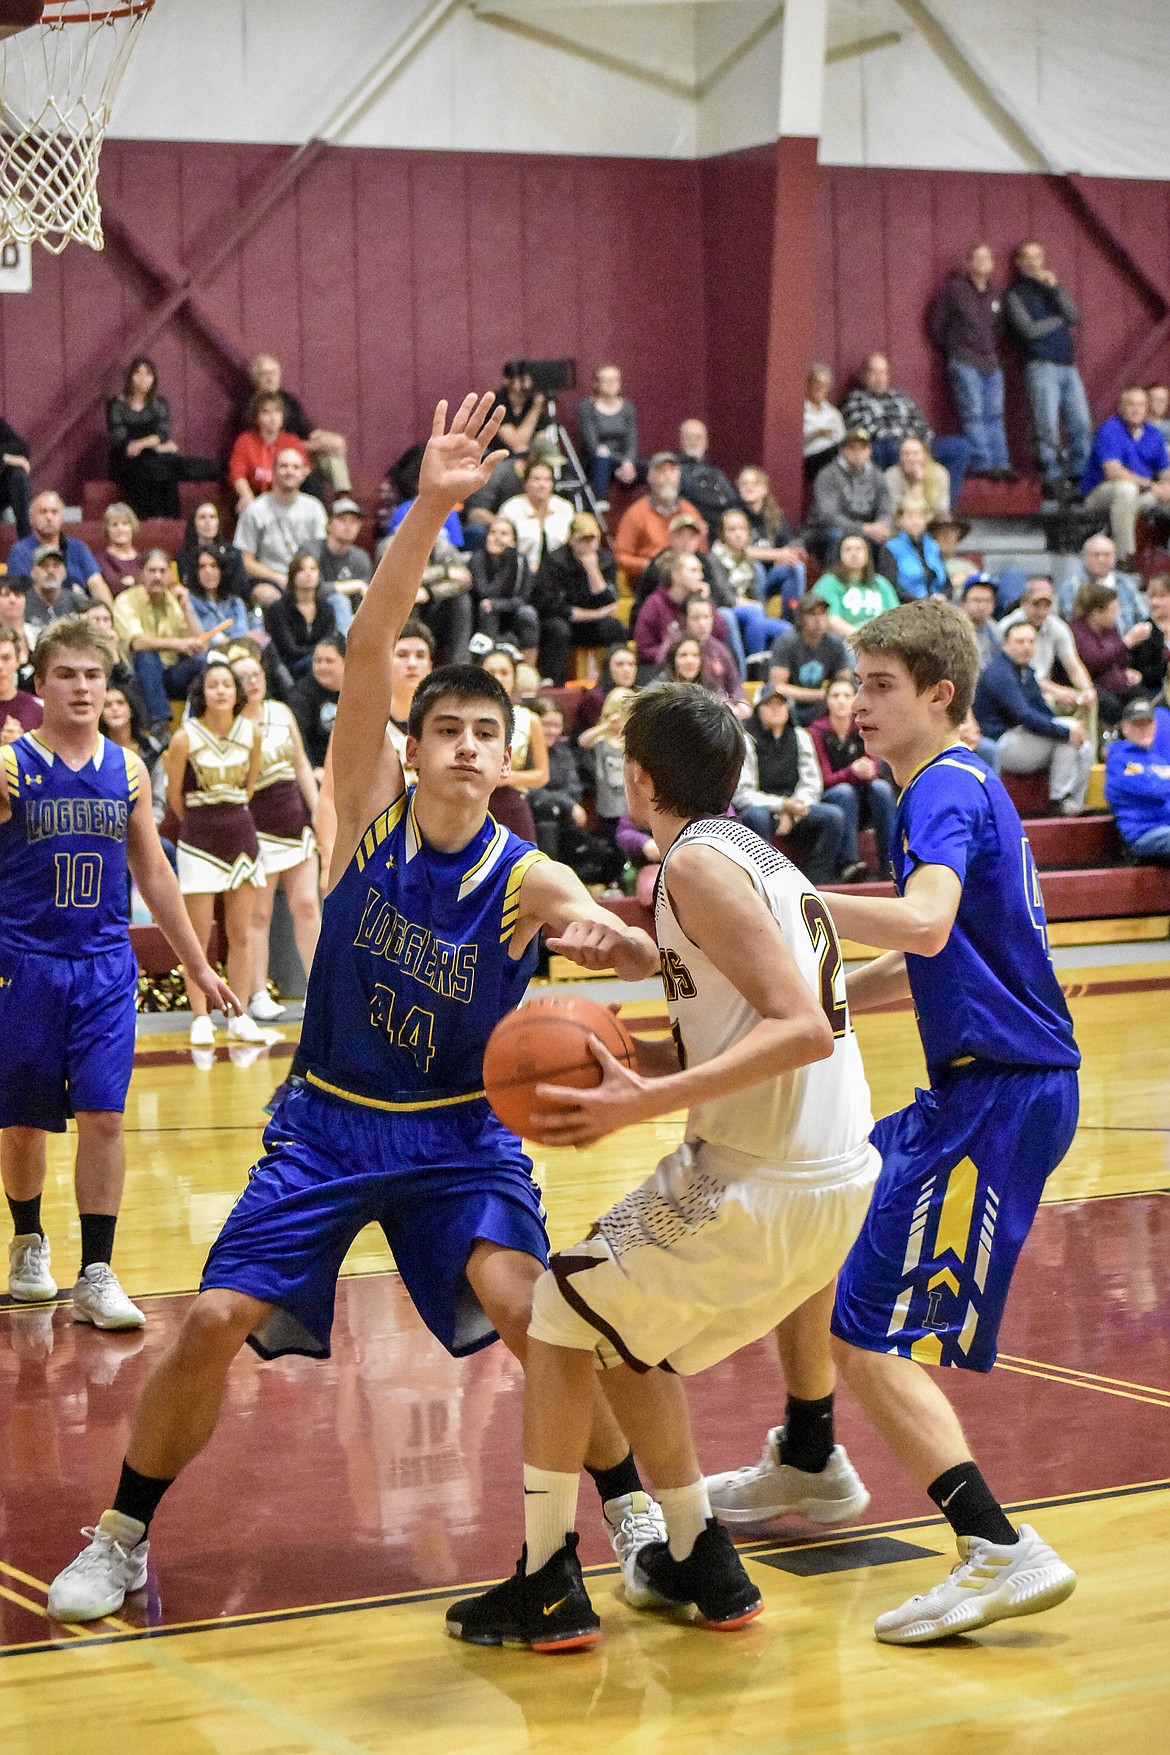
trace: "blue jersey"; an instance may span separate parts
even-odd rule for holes
[[[1040,884],[1022,823],[1002,783],[965,746],[949,746],[918,771],[901,794],[895,826],[893,856],[896,889],[900,895],[917,865],[944,865],[955,872],[963,886],[956,919],[944,948],[932,959],[907,952],[905,960],[928,1068],[933,1082],[948,1068],[971,1060],[1036,1068],[1077,1068],[1080,1062],[1069,1013],[1051,964]]]
[[[324,903],[322,926],[305,1004],[297,1066],[317,1089],[372,1107],[421,1109],[483,1095],[483,1053],[493,1027],[521,999],[537,961],[535,941],[518,960],[508,954],[524,876],[541,854],[489,817],[471,842],[457,853],[443,853],[424,843],[415,818],[412,787],[368,828],[351,863]]]
[[[0,749],[12,814],[0,828],[0,946],[8,950],[81,958],[126,946],[129,920],[127,837],[130,814],[138,795],[139,761],[136,754],[99,736],[92,758],[74,771],[32,731]]]

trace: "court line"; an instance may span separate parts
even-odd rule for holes
[[[68,1648],[158,1640],[233,1627],[244,1628],[445,1600],[487,1588],[500,1580],[484,1579],[374,1597],[308,1605],[150,1627],[130,1627],[125,1631],[81,1637]],[[903,1533],[933,1527],[946,1531],[946,1522],[933,1513],[881,1524],[853,1525],[832,1536],[783,1542],[766,1539],[738,1544],[739,1552],[747,1558],[826,1547],[863,1537]],[[1004,1509],[1015,1514],[1095,1503],[1170,1490],[1170,1478],[1008,1504]],[[59,1640],[0,1647],[0,1658],[56,1651],[62,1648]],[[617,1563],[602,1563],[581,1568],[587,1580],[620,1575]],[[37,1588],[47,1592],[48,1586],[34,1579]]]
[[[1170,1397],[1163,1393],[1151,1395],[1139,1395],[1130,1391],[1101,1384],[1081,1381],[1057,1374],[1051,1370],[1029,1368],[996,1361],[1001,1368],[1012,1373],[1052,1382],[1065,1386],[1091,1390],[1139,1403],[1170,1409]]]
[[[1139,1391],[1154,1397],[1165,1397],[1170,1401],[1170,1390],[1126,1380],[1115,1379],[1109,1376],[1063,1366],[1045,1361],[1036,1361],[1020,1356],[1000,1354],[996,1363],[1002,1364],[1006,1362],[1015,1366],[1039,1366],[1056,1373],[1062,1373],[1078,1381],[1084,1380],[1085,1387],[1093,1387],[1098,1384],[1115,1386],[1121,1389]]]

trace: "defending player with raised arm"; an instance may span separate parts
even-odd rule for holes
[[[98,730],[114,647],[86,616],[62,618],[43,633],[34,653],[35,683],[45,711],[42,726],[0,749],[0,1032],[6,1048],[0,1065],[0,1166],[16,1234],[9,1248],[9,1293],[21,1303],[52,1299],[57,1293],[41,1218],[48,1132],[64,1132],[68,1115],[75,1115],[78,1131],[75,1184],[81,1231],[81,1266],[73,1292],[73,1319],[105,1329],[140,1328],[145,1321],[109,1268],[125,1175],[123,1115],[134,1055],[138,968],[129,937],[129,872],[180,960],[212,1005],[239,1009],[234,995],[210,967],[191,926],[152,817],[150,780],[138,754],[109,742]]]
[[[1072,1593],[1076,1576],[1028,1525],[1012,1526],[978,1470],[957,1418],[926,1365],[990,1371],[1011,1278],[1045,1186],[1072,1141],[1077,1119],[1079,1057],[1069,1013],[1051,964],[1040,885],[1021,821],[999,779],[957,738],[977,677],[978,657],[968,621],[938,599],[900,606],[869,623],[855,637],[859,680],[855,716],[868,753],[888,762],[901,791],[892,852],[897,895],[889,900],[836,894],[825,897],[840,932],[887,953],[848,979],[850,1004],[864,1010],[912,995],[931,1084],[909,1107],[880,1121],[873,1136],[883,1164],[870,1213],[840,1277],[832,1327],[840,1369],[900,1463],[945,1515],[959,1541],[960,1563],[946,1581],[876,1620],[876,1637],[890,1643],[923,1643],[1052,1606]]]
[[[596,1043],[605,1078],[595,1090],[544,1087],[538,1137],[553,1143],[585,1145],[623,1126],[687,1108],[686,1138],[650,1179],[601,1218],[584,1241],[555,1255],[535,1290],[525,1383],[524,1552],[513,1579],[448,1611],[448,1632],[472,1643],[558,1650],[595,1643],[600,1631],[577,1562],[574,1521],[596,1367],[663,1505],[669,1540],[641,1548],[622,1567],[627,1599],[637,1609],[695,1605],[707,1626],[734,1628],[761,1612],[761,1599],[725,1533],[711,1516],[679,1377],[703,1370],[767,1332],[830,1285],[861,1225],[877,1172],[866,1083],[846,1004],[839,945],[825,904],[786,857],[725,814],[743,765],[743,733],[728,703],[688,684],[662,684],[639,695],[625,729],[625,778],[630,814],[652,833],[664,856],[656,896],[656,928],[674,1041],[638,1044],[638,1072],[627,1070]],[[586,927],[568,932],[584,961]]]
[[[538,928],[603,943],[609,960],[633,976],[658,967],[654,942],[597,907],[577,878],[492,821],[487,801],[508,767],[512,708],[498,682],[477,667],[451,666],[431,674],[412,701],[406,757],[419,780],[408,789],[386,729],[392,701],[392,656],[437,534],[452,507],[483,484],[500,454],[484,455],[499,425],[490,397],[466,399],[447,428],[441,403],[421,468],[418,496],[383,556],[352,627],[334,734],[337,831],[318,951],[310,976],[294,1084],[264,1135],[265,1151],[209,1253],[200,1288],[177,1337],[144,1386],[113,1507],[102,1516],[89,1547],[53,1581],[49,1612],[65,1620],[109,1614],[146,1579],[148,1525],[171,1482],[213,1435],[231,1362],[247,1340],[264,1359],[291,1353],[328,1358],[337,1277],[350,1242],[370,1222],[382,1225],[401,1277],[423,1320],[450,1353],[460,1357],[502,1338],[523,1361],[532,1292],[549,1254],[540,1196],[521,1144],[494,1116],[483,1093],[483,1052],[493,1027],[520,1000],[535,965]],[[589,1458],[616,1551],[621,1558],[659,1533],[661,1517],[642,1489],[630,1450],[598,1391]]]

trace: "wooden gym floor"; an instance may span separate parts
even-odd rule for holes
[[[227,1755],[506,1754],[516,1751],[635,1755],[914,1755],[996,1748],[1035,1755],[1164,1750],[1170,1693],[1170,1643],[1162,1561],[1170,1528],[1170,962],[1063,970],[1085,1056],[1080,1132],[1051,1186],[1018,1274],[997,1369],[987,1378],[947,1377],[989,1479],[1011,1506],[1024,1508],[1081,1575],[1077,1594],[1059,1610],[930,1650],[891,1650],[871,1639],[872,1616],[938,1579],[954,1554],[945,1527],[897,1473],[845,1394],[838,1430],[874,1495],[861,1527],[828,1533],[795,1526],[761,1533],[744,1545],[767,1612],[741,1634],[720,1637],[629,1611],[622,1602],[591,1484],[581,1491],[582,1551],[606,1634],[597,1652],[555,1659],[474,1650],[443,1638],[441,1617],[452,1594],[511,1571],[519,1546],[519,1371],[500,1346],[456,1365],[413,1316],[377,1232],[360,1237],[346,1265],[330,1363],[238,1361],[219,1433],[158,1513],[149,1588],[114,1620],[70,1629],[47,1620],[46,1584],[110,1500],[138,1387],[192,1297],[204,1254],[258,1150],[262,1105],[287,1063],[288,1047],[195,1068],[179,1037],[143,1036],[128,1112],[130,1171],[115,1266],[151,1318],[144,1335],[106,1336],[72,1324],[66,1294],[51,1308],[0,1307],[0,1748],[8,1755]],[[754,1459],[783,1406],[775,1359],[764,1341],[691,1384],[701,1456],[711,1470]],[[568,1243],[678,1139],[678,1120],[645,1126],[585,1154],[538,1153],[554,1244]],[[922,1069],[910,1013],[858,1020],[877,1115],[906,1101]],[[72,1140],[54,1144],[46,1215],[58,1281],[72,1283],[78,1239],[68,1174]],[[656,1002],[630,1014],[662,1017]]]

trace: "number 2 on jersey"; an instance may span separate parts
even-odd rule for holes
[[[802,912],[815,951],[819,951],[820,1001],[836,1038],[844,1037],[848,1024],[848,1013],[845,993],[841,951],[833,921],[825,904],[818,895],[806,894],[803,899]]]

